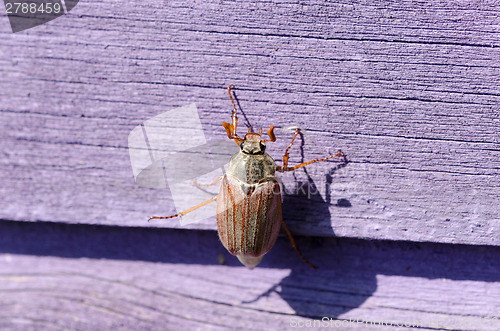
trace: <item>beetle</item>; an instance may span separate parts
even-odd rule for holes
[[[222,179],[219,194],[204,202],[185,211],[166,217],[153,216],[148,219],[167,219],[181,216],[216,200],[216,214],[218,234],[223,246],[243,264],[249,269],[253,269],[271,249],[276,242],[281,226],[285,230],[293,247],[304,262],[314,269],[318,268],[307,260],[302,254],[298,248],[295,241],[282,216],[282,205],[281,186],[275,172],[292,171],[313,163],[327,160],[334,157],[343,157],[347,163],[346,156],[340,149],[337,154],[299,164],[288,168],[289,151],[300,132],[297,128],[291,142],[285,151],[282,166],[277,165],[271,156],[265,152],[266,148],[266,142],[275,142],[274,126],[270,126],[267,132],[270,139],[262,139],[262,128],[258,134],[251,131],[251,126],[243,139],[236,133],[238,120],[236,106],[231,91],[233,85],[229,85],[228,91],[233,107],[231,123],[223,122],[228,138],[235,141],[241,149],[230,158],[227,172],[210,185],[214,184]]]

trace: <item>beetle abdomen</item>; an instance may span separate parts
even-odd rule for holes
[[[268,252],[274,244],[278,236],[282,220],[282,214],[281,193],[279,184],[275,179],[252,185],[252,192],[241,189],[246,185],[236,177],[226,174],[223,179],[217,202],[217,221],[219,237],[224,246],[231,254],[241,256],[240,261],[250,257],[257,258]]]
[[[258,257],[254,257],[243,255],[236,255],[239,261],[249,269],[251,270],[255,268],[261,261],[263,257],[263,256]]]

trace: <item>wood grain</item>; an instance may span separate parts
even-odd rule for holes
[[[131,226],[179,227],[178,222],[146,224],[147,216],[175,214],[169,191],[141,188],[134,184],[127,147],[127,137],[132,129],[148,119],[173,108],[196,102],[206,137],[223,138],[225,134],[220,122],[229,120],[231,107],[224,87],[233,83],[241,109],[241,130],[248,124],[258,128],[276,125],[278,141],[268,147],[270,154],[278,160],[291,139],[290,126],[298,126],[305,131],[304,141],[291,151],[292,164],[323,156],[340,148],[349,155],[350,163],[341,168],[335,161],[317,164],[282,178],[290,196],[285,197],[285,216],[293,233],[308,235],[494,245],[500,245],[499,123],[500,79],[500,6],[497,1],[463,2],[454,1],[420,2],[283,2],[170,1],[136,2],[87,1],[79,3],[70,13],[43,26],[12,35],[5,16],[1,16],[0,35],[0,143],[2,182],[0,189],[0,219]],[[213,219],[186,228],[216,229]],[[310,198],[299,187],[317,187],[321,193]]]
[[[297,329],[298,324],[320,322],[324,316],[353,330],[402,330],[415,329],[432,330],[498,330],[500,321],[499,247],[491,247],[414,243],[374,242],[341,238],[297,238],[303,250],[320,268],[314,272],[300,260],[285,238],[280,238],[272,251],[264,257],[261,266],[250,272],[220,246],[215,231],[196,231],[53,224],[47,223],[1,222],[0,261],[0,325],[2,329],[87,330],[92,329],[143,330],[205,329],[284,330]],[[223,265],[218,264],[218,254],[223,254],[225,261]],[[404,322],[416,327],[403,328]]]

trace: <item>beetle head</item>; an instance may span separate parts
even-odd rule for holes
[[[261,140],[261,135],[257,133],[247,133],[244,139],[240,145],[240,148],[243,153],[253,155],[261,155],[265,153],[265,142]]]
[[[250,132],[251,128],[249,130],[242,142],[240,144],[240,148],[243,153],[253,155],[261,155],[265,153],[266,146],[265,143],[267,141],[273,141],[271,142],[277,141],[273,131],[275,126],[271,126],[268,130],[268,135],[270,139],[264,140],[261,139],[262,135],[262,130],[261,128],[260,133],[256,133]]]

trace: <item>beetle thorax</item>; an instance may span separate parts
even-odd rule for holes
[[[276,164],[270,155],[266,153],[257,155],[253,155],[240,151],[231,158],[227,172],[227,174],[234,176],[246,184],[257,184],[257,183],[275,179]]]

